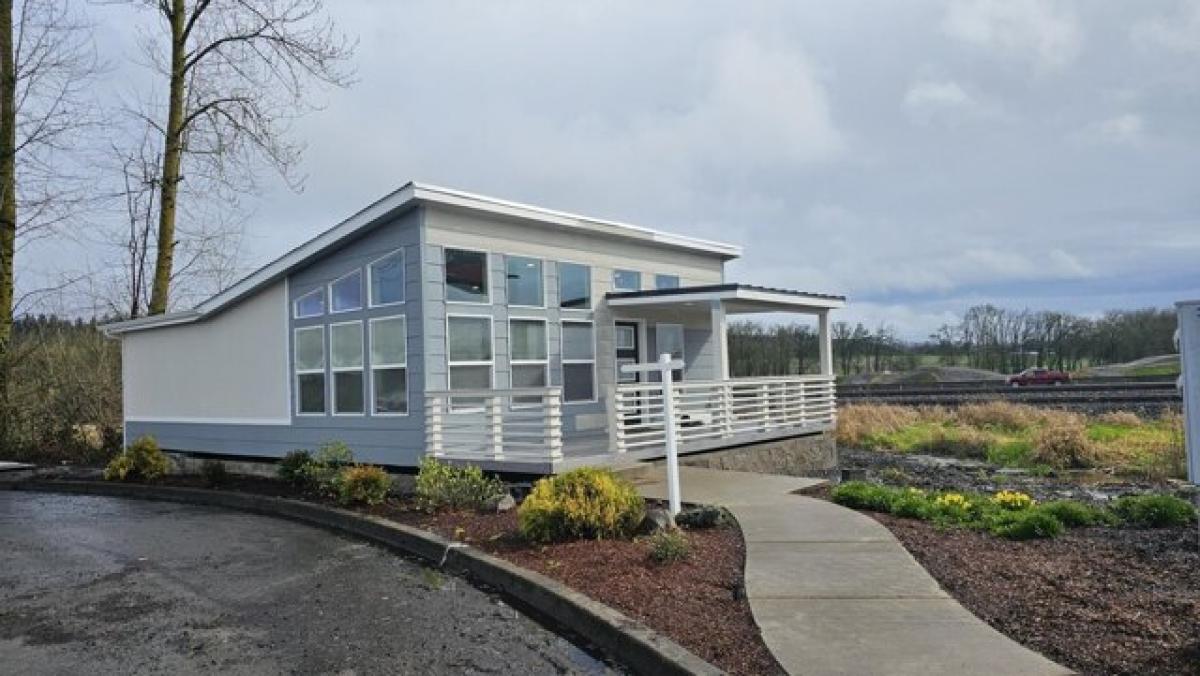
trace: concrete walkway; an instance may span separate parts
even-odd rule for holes
[[[822,500],[791,494],[820,482],[812,479],[681,467],[683,501],[724,505],[734,513],[743,531],[747,549],[745,583],[748,599],[766,645],[789,673],[866,675],[1067,674],[1072,672],[1009,639],[980,620],[950,597],[885,527],[869,517]],[[666,499],[665,470],[658,468],[637,484],[645,497]]]

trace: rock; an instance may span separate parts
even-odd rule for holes
[[[660,508],[651,508],[646,511],[645,516],[638,529],[638,534],[647,535],[661,531],[675,528],[674,518],[666,509]]]
[[[499,513],[510,511],[516,507],[517,503],[515,499],[511,494],[505,493],[500,498],[495,501],[495,511]]]

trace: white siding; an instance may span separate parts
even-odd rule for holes
[[[289,423],[289,393],[287,315],[285,284],[281,281],[209,319],[192,324],[130,333],[123,336],[124,406],[126,420],[157,421],[256,423]]]

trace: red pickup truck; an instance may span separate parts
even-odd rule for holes
[[[1015,387],[1038,385],[1062,385],[1070,382],[1070,375],[1065,372],[1044,368],[1030,368],[1013,375],[1009,376],[1006,381],[1010,386]]]

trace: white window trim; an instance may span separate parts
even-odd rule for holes
[[[451,368],[455,366],[490,366],[490,389],[496,389],[495,346],[495,334],[494,319],[491,314],[447,313],[445,319],[445,359],[447,368],[446,375],[446,390],[452,393],[451,380]],[[491,357],[490,361],[465,361],[455,362],[451,360],[449,343],[450,339],[449,323],[452,318],[462,318],[483,319],[487,320]],[[449,413],[480,413],[483,408],[457,408],[451,404]]]
[[[298,417],[323,417],[328,416],[331,409],[330,394],[330,380],[327,370],[328,363],[327,346],[327,338],[324,324],[312,326],[295,327],[292,334],[293,368],[293,380],[295,387],[295,395],[294,414]],[[322,338],[322,366],[318,369],[306,369],[302,370],[298,368],[298,342],[297,337],[300,332],[320,330]],[[309,375],[320,373],[323,377],[324,401],[323,412],[301,412],[301,391],[299,380],[301,375]]]
[[[406,255],[403,248],[398,248],[366,264],[366,277],[367,307],[372,308],[387,307],[401,305],[407,301],[406,274]],[[373,266],[378,263],[399,253],[400,258],[401,280],[402,300],[384,303],[376,303],[374,297]]]
[[[491,252],[487,250],[449,245],[443,245],[442,266],[442,280],[444,300],[447,304],[469,306],[490,306],[492,302],[492,289]],[[446,250],[452,250],[475,253],[482,253],[484,257],[484,276],[486,296],[485,301],[472,301],[450,300],[448,291],[449,287],[446,277]]]
[[[292,310],[292,315],[294,319],[306,319],[324,316],[327,309],[324,303],[325,299],[323,296],[324,289],[319,287],[303,294],[294,300]],[[322,297],[323,302],[322,311],[314,314],[300,314],[299,307],[300,302],[314,295]]]
[[[654,273],[654,290],[667,290],[681,288],[683,287],[682,278],[680,275],[667,273]],[[667,277],[674,278],[677,284],[673,287],[661,287],[659,284],[659,277]]]
[[[546,387],[550,387],[550,357],[549,322],[545,317],[523,316],[510,316],[508,320],[509,332],[509,355],[510,376],[509,383],[511,389],[516,389],[512,381],[512,373],[515,366],[542,366],[545,376],[544,380]],[[515,321],[538,322],[542,324],[545,343],[545,359],[531,360],[526,359],[518,360],[513,357],[512,323]],[[518,404],[514,402],[510,407],[514,409],[523,408],[530,408],[540,406],[540,404]]]
[[[360,267],[332,280],[327,285],[327,290],[328,314],[333,315],[362,311],[364,307],[362,303],[363,283],[364,274]],[[334,309],[333,294],[333,288],[338,282],[359,273],[360,303],[357,307],[340,310]]]
[[[593,404],[599,401],[597,375],[597,346],[596,323],[590,319],[565,319],[560,319],[560,324],[587,324],[591,326],[593,355],[591,360],[575,359],[569,359],[565,357],[565,329],[560,326],[560,364],[564,367],[562,370],[563,406],[587,404]],[[587,400],[566,401],[565,396],[566,389],[565,384],[565,366],[569,364],[591,364],[592,368],[593,387],[592,398]]]
[[[593,264],[584,262],[560,259],[555,261],[556,267],[556,275],[557,287],[556,291],[557,301],[557,305],[556,309],[560,312],[577,313],[593,313],[596,299],[595,292],[595,285],[593,275],[595,268]],[[575,265],[588,268],[588,306],[582,308],[568,307],[562,307],[562,279],[561,266],[564,264]]]
[[[354,320],[329,324],[329,344],[328,348],[329,386],[331,396],[329,409],[334,417],[364,417],[367,407],[364,399],[363,410],[358,412],[338,412],[337,407],[337,396],[336,373],[361,372],[365,380],[366,374],[367,356],[365,350],[366,336],[362,332],[365,328],[361,320]],[[333,334],[336,326],[358,325],[360,329],[360,344],[361,364],[356,367],[335,367],[332,362],[333,352]],[[366,396],[366,382],[362,386],[362,395]]]
[[[509,307],[520,308],[543,309],[547,308],[546,259],[541,257],[518,254],[503,254],[504,260],[505,286],[505,295]],[[541,292],[541,305],[534,305],[516,304],[512,303],[508,288],[508,263],[510,258],[522,258],[532,260],[537,260],[540,264]]]
[[[621,292],[640,291],[643,277],[645,276],[643,272],[627,268],[612,268],[612,287],[615,292]],[[618,272],[628,272],[638,275],[638,287],[630,289],[618,287],[616,281],[616,276]]]
[[[367,356],[369,376],[368,390],[369,402],[367,409],[371,417],[407,417],[411,410],[411,389],[408,376],[407,359],[409,348],[407,316],[403,314],[377,317],[368,319],[367,350]],[[374,340],[373,326],[377,321],[401,319],[404,325],[405,359],[403,363],[386,363],[376,364],[371,357]],[[374,374],[375,370],[394,369],[403,368],[405,375],[405,411],[401,413],[395,412],[379,412],[375,410],[375,387]]]

